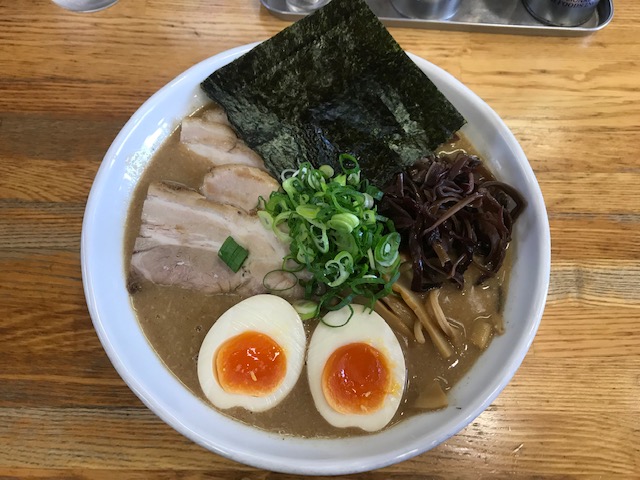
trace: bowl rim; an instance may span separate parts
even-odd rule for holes
[[[514,155],[527,183],[531,186],[533,197],[528,199],[537,214],[540,249],[537,260],[540,268],[533,293],[530,319],[502,372],[482,390],[482,400],[460,411],[455,420],[447,429],[441,428],[427,440],[422,437],[410,438],[401,448],[392,442],[386,453],[346,459],[337,459],[321,455],[317,458],[301,458],[307,449],[295,449],[298,442],[324,448],[336,439],[312,439],[286,438],[245,426],[230,425],[223,415],[217,420],[225,432],[248,429],[264,440],[285,442],[292,451],[292,456],[252,451],[256,444],[250,441],[240,447],[236,445],[231,447],[217,439],[211,440],[211,432],[203,432],[199,424],[184,419],[184,413],[175,403],[171,406],[155,396],[149,385],[149,378],[142,378],[134,365],[118,351],[116,340],[103,311],[106,300],[96,288],[99,273],[96,269],[96,215],[110,171],[121,158],[122,149],[151,110],[158,107],[173,91],[195,75],[208,71],[206,75],[256,46],[258,42],[228,50],[206,59],[188,69],[155,93],[135,112],[118,134],[105,155],[90,192],[83,221],[81,241],[81,260],[84,291],[93,324],[101,343],[118,374],[147,407],[181,434],[209,450],[241,463],[269,470],[295,474],[332,475],[355,473],[376,469],[402,461],[429,450],[463,429],[490,405],[511,379],[521,364],[532,342],[541,320],[548,292],[551,257],[551,243],[548,219],[541,190],[525,154],[512,133],[498,115],[478,96],[447,72],[418,56],[408,53],[409,57],[434,81],[444,82],[469,99],[490,121],[495,123],[508,147]],[[380,434],[354,438],[359,442],[394,430],[396,425]],[[345,445],[354,445],[353,439],[341,439]],[[116,279],[117,289],[123,286]],[[122,273],[126,278],[123,260]]]

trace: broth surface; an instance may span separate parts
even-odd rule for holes
[[[450,359],[444,361],[427,336],[425,345],[397,336],[405,354],[408,382],[403,401],[390,425],[402,419],[425,411],[412,407],[419,394],[436,382],[447,392],[467,372],[482,352],[469,341],[469,334],[475,321],[484,320],[493,324],[496,332],[502,332],[502,307],[513,251],[512,246],[508,251],[504,266],[496,277],[490,279],[480,286],[475,286],[474,278],[479,274],[470,269],[465,277],[465,287],[462,291],[452,284],[443,285],[440,295],[440,303],[446,316],[462,323],[467,334]],[[209,404],[201,390],[197,374],[197,356],[204,337],[215,321],[229,308],[243,299],[237,295],[208,295],[198,291],[158,285],[148,281],[140,281],[138,291],[131,295],[131,301],[142,329],[151,346],[166,366],[191,392]],[[293,391],[277,406],[267,412],[253,413],[240,408],[228,409],[221,412],[247,424],[282,434],[309,437],[340,437],[366,434],[357,428],[341,429],[329,425],[316,410],[308,385],[305,366]],[[179,129],[167,139],[146,168],[135,190],[127,221],[125,237],[125,266],[127,273],[134,243],[139,231],[142,208],[149,183],[163,180],[178,182],[194,189],[199,189],[203,177],[211,166],[190,153],[179,142]],[[470,153],[476,153],[463,137],[453,144],[443,146],[442,150],[446,152],[463,149]],[[308,341],[315,326],[314,321],[304,323]],[[450,404],[456,402],[450,396]]]

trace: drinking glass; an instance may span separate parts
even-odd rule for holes
[[[117,0],[51,0],[57,5],[68,10],[86,13],[93,12],[105,9],[111,6],[117,2]]]
[[[460,4],[460,0],[391,0],[392,5],[398,12],[407,17],[414,18],[440,20],[448,19],[456,13]]]
[[[301,13],[310,12],[319,8],[327,4],[331,0],[286,0],[286,3],[290,10],[294,12],[299,12]]]
[[[600,0],[522,0],[527,9],[535,18],[544,23],[552,25],[565,26],[569,27],[578,26],[588,21],[593,15]]]

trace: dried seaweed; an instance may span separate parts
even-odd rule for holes
[[[330,4],[289,27],[207,78],[201,85],[208,96],[224,107],[231,123],[247,144],[262,156],[268,169],[277,177],[285,168],[296,168],[299,163],[308,161],[314,165],[329,164],[336,168],[339,153],[350,153],[358,158],[364,175],[381,187],[397,172],[430,153],[463,125],[465,119],[401,49],[363,0],[333,0]]]

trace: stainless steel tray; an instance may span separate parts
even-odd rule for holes
[[[545,25],[530,15],[520,0],[462,0],[458,12],[452,17],[446,20],[431,20],[406,18],[396,11],[388,0],[366,0],[373,11],[387,27],[402,27],[432,29],[474,31],[496,33],[560,36],[577,36],[590,34],[607,26],[613,17],[613,0],[601,0],[592,18],[584,24],[578,27],[562,27]],[[303,17],[307,14],[290,10],[285,0],[261,0],[262,5],[273,15],[284,20],[294,21]]]

